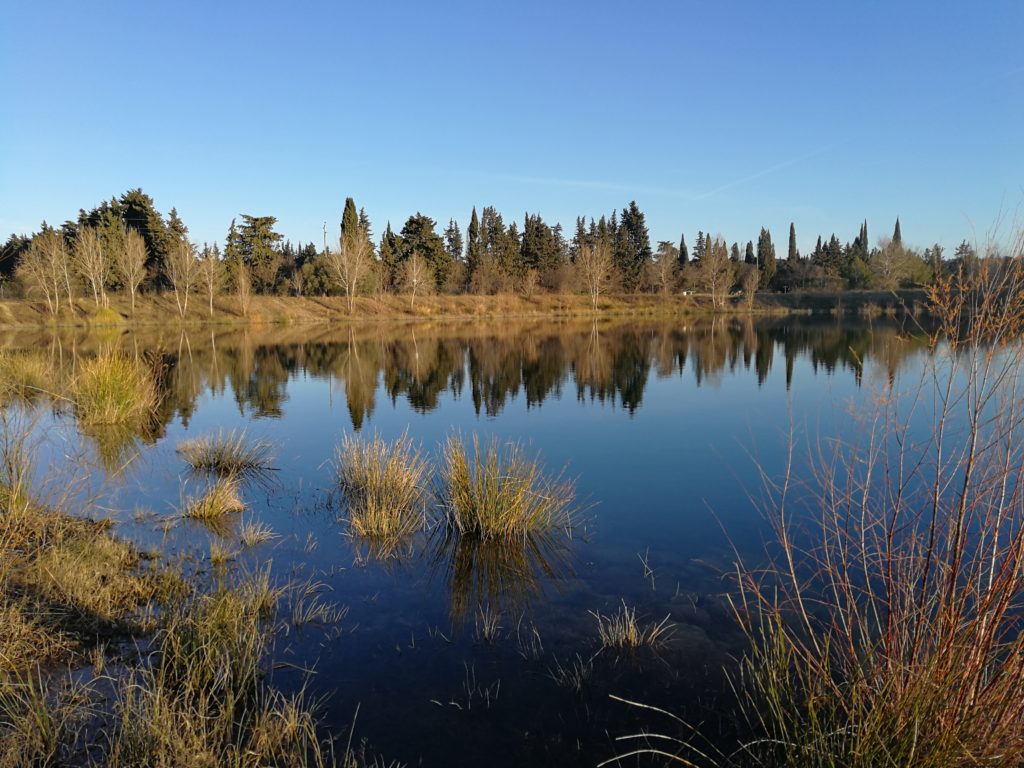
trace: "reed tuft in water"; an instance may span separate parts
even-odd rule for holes
[[[605,616],[598,612],[590,612],[597,622],[598,634],[602,649],[632,650],[642,647],[658,647],[670,641],[674,632],[668,616],[660,621],[641,626],[637,621],[635,608],[631,608],[623,601],[620,607],[615,613]]]
[[[77,373],[70,385],[70,395],[81,423],[87,426],[99,426],[137,424],[150,418],[157,406],[158,396],[152,372],[142,361],[117,353],[110,353],[81,363]]]
[[[500,444],[495,438],[482,446],[475,435],[469,452],[460,437],[451,436],[444,447],[444,459],[438,493],[447,525],[461,535],[487,539],[508,540],[521,539],[531,533],[560,529],[567,530],[572,527],[576,511],[574,482],[563,478],[564,472],[554,476],[547,475],[538,457],[530,457],[519,443]]]
[[[245,511],[245,505],[239,493],[239,482],[236,476],[230,475],[219,479],[199,498],[190,500],[185,507],[185,516],[199,520],[217,520],[225,515]]]
[[[228,430],[206,436],[185,440],[178,444],[177,451],[193,470],[212,473],[223,476],[230,475],[238,476],[267,471],[271,465],[270,445],[264,441],[249,439],[244,431],[234,431]]]
[[[337,452],[336,463],[338,480],[346,499],[348,520],[352,531],[357,536],[390,542],[397,542],[421,529],[425,521],[427,463],[420,450],[406,434],[389,443],[376,434],[369,440],[346,436]]]

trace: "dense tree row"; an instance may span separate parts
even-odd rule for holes
[[[55,228],[44,222],[33,235],[11,235],[0,251],[0,276],[45,301],[54,314],[79,295],[89,296],[99,308],[107,303],[108,291],[125,291],[133,302],[140,291],[171,291],[183,316],[198,298],[212,310],[215,295],[229,290],[245,303],[252,294],[343,295],[352,307],[355,296],[387,292],[406,294],[414,306],[417,297],[432,293],[585,292],[597,303],[603,293],[701,291],[719,305],[738,293],[751,302],[757,290],[894,288],[926,284],[938,270],[978,258],[966,240],[948,260],[937,243],[922,253],[904,245],[898,218],[892,235],[871,246],[865,221],[851,243],[819,236],[813,252],[803,257],[797,248],[795,225],[790,225],[785,259],[777,257],[771,233],[763,227],[755,241],[729,243],[721,236],[699,231],[691,251],[683,234],[679,242],[661,241],[652,249],[645,217],[635,202],[597,219],[577,218],[572,236],[533,213],[507,224],[494,207],[473,208],[464,233],[454,218],[439,233],[436,221],[417,212],[396,233],[389,222],[378,240],[374,240],[369,218],[349,197],[345,202],[337,240],[293,244],[276,231],[276,217],[244,214],[231,222],[223,244],[194,244],[174,207],[164,217],[143,190],[135,188]]]

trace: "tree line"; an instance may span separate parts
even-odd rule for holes
[[[728,242],[723,236],[699,230],[690,249],[684,232],[678,242],[660,241],[652,248],[644,214],[635,202],[598,218],[577,217],[571,236],[534,213],[507,224],[494,207],[473,208],[465,232],[453,218],[440,231],[435,220],[417,211],[396,232],[389,221],[380,237],[375,239],[367,213],[346,198],[336,239],[293,244],[276,231],[276,217],[243,214],[231,222],[223,243],[196,245],[174,207],[165,217],[141,189],[130,190],[54,228],[45,222],[32,235],[11,235],[0,251],[0,277],[28,295],[42,299],[54,315],[80,295],[90,297],[99,308],[107,305],[111,290],[128,294],[133,312],[139,292],[170,292],[182,316],[200,300],[212,315],[217,294],[235,293],[245,312],[251,295],[344,296],[352,312],[356,296],[389,293],[405,294],[414,308],[417,298],[433,293],[588,293],[595,308],[604,293],[658,293],[701,292],[717,306],[738,295],[751,304],[757,291],[893,289],[927,284],[942,271],[970,265],[979,257],[966,239],[948,260],[937,243],[921,252],[904,244],[898,217],[892,235],[870,244],[866,220],[851,243],[819,236],[813,252],[803,256],[797,248],[795,223],[790,225],[785,258],[778,256],[770,231],[763,227],[755,240]]]

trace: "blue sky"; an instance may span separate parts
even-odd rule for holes
[[[981,239],[998,218],[1012,219],[1024,206],[1024,5],[1016,2],[911,2],[415,3],[6,3],[0,28],[0,235],[33,230],[43,218],[56,223],[129,188],[141,186],[164,212],[175,205],[197,241],[222,239],[233,215],[277,215],[280,231],[293,240],[321,240],[324,220],[334,238],[346,195],[368,210],[376,233],[417,211],[465,226],[472,206],[495,205],[509,220],[534,211],[571,229],[577,215],[600,215],[637,199],[654,239],[694,239],[699,228],[744,242],[766,225],[783,248],[790,220],[806,252],[819,232],[852,239],[865,216],[872,239],[889,233],[898,214],[906,242],[923,247],[937,240],[951,248],[964,237]]]

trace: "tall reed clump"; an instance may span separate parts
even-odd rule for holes
[[[808,477],[787,476],[769,487],[768,500],[778,542],[764,568],[739,567],[735,614],[750,643],[735,684],[750,733],[738,752],[717,764],[824,767],[912,766],[919,768],[1021,765],[1024,761],[1024,639],[1021,597],[1024,591],[1024,271],[1019,241],[1014,259],[983,258],[952,276],[940,277],[931,291],[931,311],[943,324],[925,370],[910,394],[888,390],[857,434],[840,439],[818,454]],[[694,760],[694,741],[687,737],[680,757]]]
[[[80,363],[78,373],[71,382],[71,396],[80,422],[87,426],[103,426],[139,424],[147,420],[153,413],[158,403],[157,391],[152,372],[146,364],[139,360],[119,353],[109,353]]]
[[[192,469],[224,476],[238,476],[269,471],[272,460],[270,445],[264,441],[249,439],[244,431],[220,431],[215,434],[182,441],[177,445],[177,451]]]
[[[356,536],[396,543],[424,527],[428,465],[421,451],[406,434],[389,443],[376,434],[369,441],[346,435],[336,454],[337,477],[346,500],[349,525]]]
[[[494,438],[482,446],[475,435],[470,452],[459,437],[451,436],[445,445],[438,494],[447,524],[461,535],[487,539],[513,540],[522,539],[531,533],[572,528],[575,512],[575,482],[564,478],[564,472],[554,476],[548,475],[537,457],[529,457],[519,443],[501,444]]]

